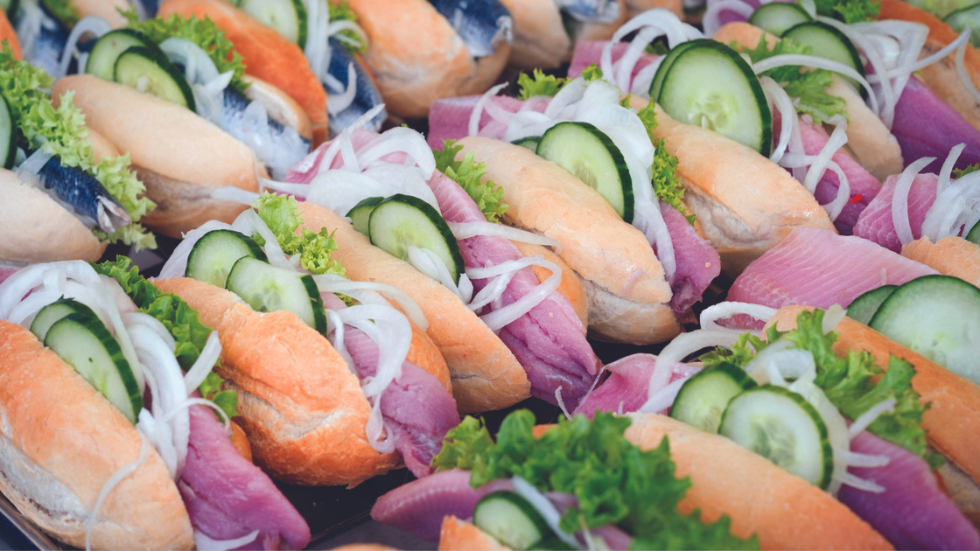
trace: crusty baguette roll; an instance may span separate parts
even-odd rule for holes
[[[74,8],[80,19],[91,16],[96,16],[105,20],[114,28],[118,28],[126,25],[127,21],[119,12],[132,9],[130,3],[126,0],[70,0],[70,3]]]
[[[681,0],[625,0],[626,8],[626,15],[628,19],[632,18],[641,13],[651,9],[660,8],[666,9],[672,12],[683,20],[685,14]]]
[[[147,213],[142,222],[166,235],[176,237],[212,219],[230,222],[246,207],[242,204],[211,199],[210,194],[216,187],[231,186],[250,191],[258,191],[258,176],[264,172],[247,146],[188,109],[122,85],[102,80],[90,75],[74,75],[59,79],[52,93],[55,103],[65,92],[74,91],[74,103],[85,113],[87,126],[104,136],[120,150],[129,152],[133,166],[146,188],[146,195],[157,204],[157,208]]]
[[[812,227],[836,231],[826,212],[808,191],[784,169],[751,149],[710,130],[676,122],[657,105],[656,110],[658,125],[654,132],[656,138],[665,140],[665,148],[678,159],[677,173],[685,188],[685,202],[697,218],[706,237],[720,254],[723,273],[735,278],[751,262],[779,243],[796,227]],[[631,95],[631,106],[639,110],[646,106],[647,101]]]
[[[363,59],[374,75],[389,112],[396,116],[406,118],[421,118],[427,116],[432,103],[439,99],[483,93],[495,82],[510,56],[510,44],[503,41],[492,55],[475,59],[460,37],[445,18],[426,0],[349,0],[349,4],[358,17],[358,22],[368,36],[369,44]]]
[[[524,70],[557,68],[566,60],[572,51],[572,40],[566,31],[560,10],[553,0],[500,0],[511,13],[514,19],[513,43],[509,63],[516,68]]]
[[[548,248],[538,245],[513,241],[511,242],[524,257],[541,256],[546,260],[555,263],[561,270],[561,279],[557,291],[567,298],[583,325],[588,326],[588,299],[580,281],[575,274],[561,258]],[[539,282],[544,282],[552,273],[548,270],[539,266],[531,266]]]
[[[942,274],[957,277],[980,288],[980,246],[960,237],[951,236],[939,240],[934,244],[926,237],[910,242],[902,247],[902,256],[926,265],[938,271]]]
[[[833,329],[841,335],[832,350],[839,356],[845,356],[848,350],[866,350],[873,355],[878,365],[887,368],[888,358],[893,355],[911,363],[917,371],[911,383],[914,390],[919,393],[923,402],[931,402],[931,407],[923,414],[923,423],[929,443],[975,480],[980,482],[980,438],[963,436],[980,434],[980,386],[955,374],[911,350],[898,344],[863,324],[850,318],[845,318]],[[770,322],[783,331],[795,329],[797,316],[805,307],[789,306],[781,309]]]
[[[675,477],[691,477],[692,484],[678,508],[685,515],[698,508],[705,522],[715,522],[722,514],[731,517],[731,534],[744,539],[756,534],[763,549],[892,549],[891,545],[865,522],[829,494],[780,468],[761,456],[736,444],[725,437],[708,433],[665,416],[653,414],[630,414],[632,421],[625,434],[627,439],[645,450],[657,448],[665,437],[669,439],[670,452],[676,466]],[[493,538],[472,524],[447,516],[443,521],[439,549],[451,550],[506,549]],[[539,437],[548,427],[535,427],[535,437]]]
[[[923,68],[918,72],[923,81],[944,101],[975,127],[980,128],[980,105],[968,90],[957,74],[955,67],[955,55],[951,54],[940,61]],[[925,11],[900,0],[882,0],[879,20],[894,19],[917,22],[929,27],[928,37],[920,55],[920,59],[934,54],[954,41],[959,36],[949,25]],[[964,63],[974,86],[980,87],[980,51],[968,43],[965,54]]]
[[[332,257],[342,262],[349,280],[368,281],[386,284],[402,290],[421,308],[429,324],[427,332],[444,357],[452,376],[452,392],[460,412],[479,412],[498,409],[514,404],[530,396],[530,385],[525,371],[514,355],[489,327],[484,323],[446,287],[418,271],[409,264],[371,245],[369,239],[355,230],[348,221],[329,210],[309,203],[300,203],[305,223],[309,228],[329,228],[338,246]]]
[[[46,531],[75,547],[84,548],[88,518],[106,481],[122,467],[138,459],[142,443],[137,429],[91,385],[28,331],[18,325],[0,320],[0,416],[4,421],[0,426],[0,490],[29,518]],[[181,497],[162,460],[147,442],[150,451],[144,462],[109,493],[98,512],[91,539],[93,549],[189,549],[193,547],[192,528]]]
[[[0,223],[0,260],[15,263],[34,263],[73,259],[98,261],[107,247],[80,220],[44,192],[30,184],[22,182],[16,173],[0,168]]]
[[[222,347],[222,363],[216,369],[238,396],[239,419],[249,438],[255,463],[279,480],[308,485],[354,485],[398,466],[401,462],[397,454],[380,454],[369,445],[365,429],[371,407],[361,390],[359,380],[326,338],[288,311],[257,313],[232,292],[188,278],[174,278],[154,282],[163,293],[176,293],[199,313],[202,323],[217,330]],[[432,343],[417,333],[413,337],[413,348],[424,347],[409,359],[445,384],[448,378],[445,363],[438,361],[438,354],[424,349]]]
[[[846,130],[848,142],[845,146],[857,162],[876,178],[882,181],[891,175],[900,173],[904,167],[901,149],[897,139],[884,124],[866,104],[858,92],[838,75],[834,74],[832,84],[826,90],[829,94],[842,98],[846,103],[848,115],[848,124]],[[766,37],[767,45],[772,49],[780,38],[746,22],[732,22],[721,27],[712,38],[727,45],[734,41],[738,44],[750,48],[756,48],[762,36]]]
[[[589,333],[603,340],[641,344],[662,342],[678,334],[680,327],[669,304],[672,293],[661,266],[645,236],[623,220],[600,194],[554,163],[544,160],[525,148],[502,141],[479,137],[468,137],[456,142],[464,147],[457,159],[470,152],[487,167],[486,176],[504,190],[503,202],[510,206],[504,215],[504,223],[556,239],[561,245],[560,257],[579,277],[589,302]]]

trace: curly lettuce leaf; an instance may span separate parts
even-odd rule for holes
[[[569,79],[547,75],[539,69],[535,69],[532,74],[522,73],[518,78],[519,93],[518,98],[521,100],[527,100],[533,97],[539,96],[554,97],[567,83]]]
[[[561,529],[575,533],[584,525],[590,528],[616,524],[637,538],[632,548],[692,549],[697,548],[740,549],[758,547],[758,539],[740,540],[731,535],[726,517],[713,524],[703,523],[697,514],[684,516],[677,511],[677,504],[683,498],[691,484],[688,478],[677,480],[666,437],[656,449],[642,451],[624,437],[631,420],[599,411],[592,422],[583,416],[561,421],[539,438],[533,437],[534,417],[529,410],[517,410],[504,419],[495,443],[482,423],[470,417],[448,433],[443,449],[433,461],[438,470],[462,468],[471,470],[470,484],[475,488],[495,479],[520,476],[543,492],[552,491],[574,494],[579,506],[569,508],[560,521]]]
[[[171,37],[183,38],[201,47],[215,63],[219,73],[233,72],[230,87],[243,94],[249,86],[242,80],[245,73],[242,57],[235,49],[233,43],[225,37],[225,31],[207,16],[203,20],[193,16],[185,18],[178,14],[171,14],[166,20],[158,17],[141,22],[134,11],[130,10],[122,13],[128,22],[127,27],[145,34],[151,41],[158,44]]]
[[[818,122],[822,122],[837,114],[842,114],[845,118],[849,117],[844,99],[826,93],[826,87],[832,83],[833,73],[823,69],[804,70],[799,66],[780,66],[765,72],[763,74],[784,85],[784,89],[789,96],[798,100],[796,107],[799,112],[809,114]],[[805,55],[812,55],[812,47],[785,38],[776,42],[775,46],[770,50],[766,37],[762,36],[756,48],[741,47],[734,40],[731,44],[733,49],[748,55],[753,64],[773,56],[794,54]]]
[[[683,202],[685,190],[679,178],[676,174],[678,159],[666,150],[663,138],[655,143],[655,153],[653,167],[653,175],[652,184],[657,198],[670,205],[684,215],[687,221],[693,225],[695,221],[695,215],[689,212]]]
[[[815,0],[816,9],[818,14],[838,19],[848,24],[869,21],[877,20],[880,13],[881,4],[879,0]]]
[[[482,182],[482,178],[486,173],[486,167],[484,162],[476,162],[472,153],[465,154],[462,160],[456,161],[457,154],[464,148],[460,145],[455,145],[455,140],[444,140],[443,149],[433,149],[437,169],[458,183],[470,196],[477,204],[488,221],[497,223],[509,207],[503,203],[504,190],[489,180]]]
[[[82,111],[73,102],[73,91],[61,96],[58,108],[54,107],[49,94],[43,91],[53,86],[53,79],[42,70],[27,62],[14,59],[11,51],[5,44],[0,50],[0,93],[8,104],[15,122],[15,144],[26,151],[41,147],[58,158],[63,166],[78,168],[95,177],[126,210],[136,223],[156,204],[142,195],[146,189],[130,168],[129,154],[116,157],[104,158],[97,165]],[[139,224],[131,224],[109,235],[96,229],[94,233],[103,241],[134,244],[142,248],[155,248],[155,237]]]
[[[69,29],[73,28],[79,21],[80,17],[72,1],[73,0],[41,0],[41,3],[48,12],[60,23],[65,27]],[[12,19],[14,15],[9,13],[9,17]]]
[[[955,179],[961,178],[969,174],[980,170],[980,164],[972,164],[963,169],[953,169],[953,175]]]
[[[297,235],[296,231],[303,223],[303,217],[295,197],[264,192],[253,204],[254,209],[275,235],[280,246],[287,256],[299,255],[300,265],[311,273],[319,275],[329,273],[345,276],[345,271],[340,262],[332,259],[329,255],[338,248],[332,233],[322,227],[318,233],[305,228]],[[260,245],[265,245],[265,240],[256,233],[253,237]]]
[[[170,293],[163,293],[139,273],[139,271],[130,258],[119,255],[116,260],[92,265],[98,273],[114,278],[136,305],[139,311],[152,316],[161,322],[176,342],[175,356],[183,371],[189,370],[197,360],[206,343],[211,330],[200,322],[197,312],[178,296]],[[202,396],[214,402],[230,417],[237,415],[237,395],[232,391],[220,391],[222,378],[213,371],[199,387]]]
[[[343,21],[348,21],[357,24],[357,15],[349,5],[348,0],[344,0],[338,3],[332,2],[327,2],[329,6],[329,19],[331,23]],[[367,44],[357,32],[346,29],[339,32],[340,41],[348,51],[363,53],[367,50]]]
[[[603,79],[603,73],[596,63],[592,63],[582,71],[582,77],[586,82],[590,82]]]

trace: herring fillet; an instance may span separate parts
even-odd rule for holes
[[[894,252],[901,252],[902,244],[896,232],[892,211],[898,175],[889,176],[879,193],[862,213],[854,226],[854,235],[870,240]],[[908,217],[913,238],[918,239],[921,235],[921,228],[929,209],[935,201],[938,178],[935,174],[918,174],[913,181],[908,196]]]

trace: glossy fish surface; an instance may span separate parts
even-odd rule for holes
[[[328,110],[330,111],[329,128],[332,137],[338,134],[353,123],[358,118],[384,101],[381,95],[360,59],[351,53],[336,39],[330,37],[331,59],[328,74],[342,86],[337,88],[327,83],[323,83],[328,93]],[[349,88],[350,74],[350,66],[354,71],[355,95],[348,105],[337,105],[342,101],[340,95]],[[378,132],[388,116],[383,109],[365,125],[365,129]]]
[[[450,24],[462,38],[473,57],[483,57],[493,54],[504,40],[511,44],[514,24],[512,16],[505,6],[497,0],[429,0],[433,7],[448,20]]]
[[[617,20],[620,14],[620,4],[614,0],[555,0],[555,4],[566,14],[578,21],[593,23],[611,23]]]
[[[40,178],[45,187],[54,191],[61,200],[69,204],[79,212],[95,221],[104,232],[111,233],[121,227],[131,223],[131,218],[125,210],[109,193],[96,178],[84,171],[74,167],[63,166],[57,157],[52,157],[40,171]]]
[[[284,176],[288,168],[303,158],[309,152],[310,141],[300,136],[294,128],[288,127],[269,117],[261,103],[251,100],[240,93],[229,88],[225,90],[223,100],[222,129],[249,147],[260,161],[267,167],[274,178],[280,178]]]

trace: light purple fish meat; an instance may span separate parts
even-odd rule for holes
[[[576,43],[573,55],[568,71],[567,76],[572,79],[580,77],[585,69],[592,64],[600,65],[602,52],[609,41],[580,41]],[[661,56],[643,52],[640,56],[631,73],[631,82],[642,69],[656,62]],[[624,55],[630,45],[627,41],[613,45],[611,52],[611,59],[614,64]]]
[[[887,179],[881,191],[862,213],[854,227],[854,235],[867,239],[895,252],[901,252],[902,244],[896,231],[892,212],[892,208],[899,175],[893,175]],[[935,174],[918,174],[913,181],[908,195],[907,210],[913,239],[920,239],[922,226],[929,208],[935,203],[938,178]]]
[[[891,129],[899,143],[906,166],[923,157],[937,157],[923,171],[938,173],[950,150],[961,142],[967,145],[954,167],[962,169],[971,164],[980,163],[980,131],[968,122],[956,111],[937,96],[931,89],[915,76],[911,76],[895,107],[894,123]]]

